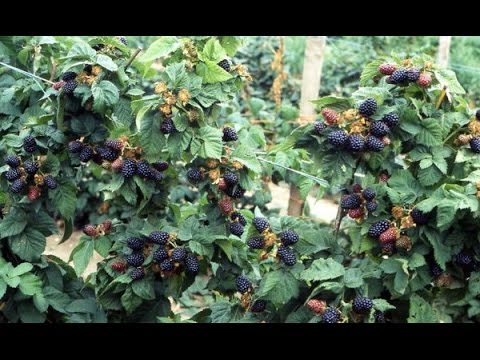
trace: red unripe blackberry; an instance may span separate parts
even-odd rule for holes
[[[421,73],[417,81],[417,84],[420,86],[425,88],[430,86],[432,80],[431,76],[427,73]]]
[[[120,272],[124,272],[126,269],[126,264],[122,262],[114,262],[111,264],[111,268],[115,271]]]
[[[36,186],[30,186],[27,196],[29,199],[29,200],[33,202],[39,198],[40,198],[41,194],[41,189]]]
[[[338,119],[338,114],[337,112],[333,110],[328,108],[324,108],[321,112],[321,113],[325,120],[329,125],[332,125],[336,123]]]
[[[353,219],[357,219],[362,218],[364,213],[362,208],[358,208],[354,209],[350,209],[348,212],[349,217],[351,217]]]
[[[310,299],[307,303],[307,307],[313,312],[320,315],[324,313],[326,309],[326,302],[322,300],[314,299]]]
[[[233,210],[233,205],[229,198],[223,198],[225,199],[222,199],[218,202],[218,206],[223,214],[227,215],[231,213]]]
[[[384,63],[379,66],[378,69],[379,72],[384,75],[391,75],[396,69],[397,68],[395,64]]]
[[[88,224],[84,226],[83,229],[84,234],[91,237],[96,237],[97,235],[97,231],[96,226],[91,224]]]

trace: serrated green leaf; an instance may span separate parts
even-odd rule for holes
[[[447,88],[449,92],[456,94],[465,94],[465,91],[458,81],[458,80],[454,71],[447,69],[436,69],[434,72],[436,78],[442,86]]]
[[[395,309],[396,307],[388,303],[386,300],[382,299],[375,299],[373,300],[374,308],[377,310],[384,312],[391,309]]]
[[[41,293],[42,289],[42,283],[41,279],[37,276],[33,274],[24,274],[20,279],[19,289],[23,294],[31,296],[38,293]]]
[[[159,58],[166,56],[177,49],[180,45],[180,43],[175,36],[161,36],[158,40],[154,41],[143,54],[139,57],[139,61],[145,63],[151,62]]]
[[[263,278],[257,291],[258,296],[266,300],[270,300],[277,307],[286,303],[292,298],[298,297],[299,291],[299,283],[291,273],[285,270],[279,270],[277,271],[267,273]]]
[[[330,258],[326,259],[322,259],[318,259],[312,262],[311,266],[307,269],[303,271],[301,275],[301,279],[308,281],[320,281],[332,279],[345,275],[345,269],[341,264]]]
[[[357,288],[362,286],[363,285],[363,281],[362,272],[360,269],[356,268],[350,268],[345,271],[344,278],[344,282],[346,287],[351,288]]]
[[[75,249],[73,255],[72,255],[75,273],[79,276],[81,276],[87,267],[90,260],[93,255],[94,247],[94,240],[88,239],[80,242]]]
[[[236,160],[247,167],[249,169],[258,174],[261,173],[262,169],[261,165],[253,151],[245,146],[240,145],[232,152],[231,157],[232,160]]]
[[[201,60],[204,61],[210,61],[214,63],[217,63],[226,58],[227,55],[225,50],[222,46],[218,40],[212,37],[208,40],[203,49],[201,55]]]
[[[352,103],[351,103],[350,99],[341,97],[331,96],[326,96],[316,100],[311,100],[310,102],[317,106],[317,108],[321,109],[325,107],[327,107],[333,110],[338,111],[342,111],[347,110],[352,107]]]
[[[378,68],[384,61],[380,59],[377,59],[367,64],[364,68],[360,76],[360,85],[363,86],[367,85],[368,81],[372,80],[373,78],[379,74]]]
[[[102,54],[97,54],[96,59],[96,63],[106,69],[110,71],[114,72],[118,70],[118,67],[109,56]]]
[[[410,302],[409,315],[408,320],[407,318],[408,323],[434,323],[438,322],[437,316],[429,303],[427,302],[421,297],[415,294],[410,297]]]
[[[10,236],[17,235],[23,232],[27,224],[27,217],[26,213],[22,210],[15,208],[13,208],[8,214],[0,223],[0,238],[4,238]]]
[[[9,238],[9,242],[11,250],[22,259],[31,262],[35,260],[39,259],[40,255],[44,252],[46,244],[46,239],[44,235],[36,229],[30,228],[26,228],[26,230],[20,234],[13,236]]]
[[[132,288],[133,292],[141,298],[147,300],[154,300],[155,298],[155,294],[152,280],[150,279],[145,278],[143,279],[132,282]]]
[[[95,251],[103,257],[107,257],[112,246],[112,242],[109,238],[108,236],[100,236],[94,240],[94,247]]]
[[[428,118],[418,122],[422,129],[416,135],[416,140],[418,144],[422,144],[428,146],[432,146],[441,145],[442,141],[442,129],[437,119]]]
[[[220,43],[221,45],[229,56],[234,56],[239,46],[240,47],[242,43],[241,37],[237,36],[222,36],[220,39]]]
[[[73,218],[75,211],[77,199],[76,194],[77,190],[74,184],[69,182],[61,185],[54,190],[49,192],[51,194],[53,193],[52,197],[52,201],[54,206],[60,213],[64,218]]]
[[[127,287],[127,288],[124,293],[121,297],[121,302],[123,306],[128,314],[132,313],[139,306],[140,306],[143,301],[142,298],[133,293],[133,291],[131,287]]]
[[[220,159],[222,153],[223,145],[222,138],[223,134],[221,130],[210,126],[206,126],[199,129],[197,139],[201,141],[201,146],[199,151],[199,155],[204,158]]]
[[[114,84],[106,80],[104,80],[99,83],[94,82],[92,86],[92,93],[94,100],[94,105],[93,107],[95,111],[100,112],[105,111],[106,107],[112,106],[116,104],[119,100],[119,90]]]
[[[33,269],[33,265],[30,263],[22,263],[18,265],[15,268],[8,272],[8,275],[9,277],[20,276],[32,270]]]
[[[207,61],[205,62],[201,62],[197,64],[196,68],[196,72],[203,80],[203,84],[212,84],[225,81],[231,79],[232,75],[219,66],[216,62]]]

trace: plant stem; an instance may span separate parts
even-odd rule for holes
[[[57,99],[57,106],[56,121],[57,129],[63,131],[64,129],[64,96],[62,93]]]
[[[138,47],[133,54],[132,54],[130,58],[127,62],[125,66],[125,70],[127,70],[127,69],[138,55],[141,51],[140,47],[139,49]]]
[[[462,127],[458,127],[455,131],[450,134],[444,141],[442,145],[444,145],[454,136],[459,133],[462,129]]]

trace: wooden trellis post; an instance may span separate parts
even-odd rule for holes
[[[326,44],[326,36],[309,36],[306,41],[302,79],[302,83],[300,105],[300,123],[313,122],[315,119],[315,106],[309,101],[316,99],[319,95],[321,75],[324,57],[324,53]],[[293,183],[290,187],[290,194],[288,208],[288,215],[293,216],[300,216],[303,211],[304,202],[301,198],[299,189]]]
[[[439,44],[437,60],[438,65],[443,68],[447,68],[448,67],[449,57],[450,48],[452,37],[453,36],[440,36],[439,39]]]

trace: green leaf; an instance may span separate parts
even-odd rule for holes
[[[346,287],[351,288],[357,288],[363,285],[362,271],[360,269],[356,268],[350,268],[345,271],[344,278],[344,282]]]
[[[352,103],[351,103],[350,99],[341,97],[331,96],[326,96],[316,100],[311,100],[310,102],[317,106],[318,109],[321,109],[325,107],[331,108],[332,110],[339,111],[343,111],[347,110],[352,107]]]
[[[382,299],[375,299],[373,300],[374,308],[377,310],[384,312],[391,309],[395,309],[396,307],[388,303],[386,300]]]
[[[103,257],[107,257],[112,246],[112,243],[109,237],[105,236],[100,236],[94,240],[94,247],[95,251]]]
[[[33,265],[30,263],[22,263],[20,264],[10,271],[8,272],[8,276],[10,277],[19,276],[24,274],[28,272],[33,269]]]
[[[241,318],[242,316],[241,308],[236,304],[232,304],[226,301],[221,300],[215,303],[213,303],[210,307],[211,312],[210,317],[211,323],[228,323]]]
[[[70,217],[69,219],[65,219],[64,224],[64,232],[61,241],[58,243],[61,244],[67,240],[69,239],[73,232],[73,221]]]
[[[18,304],[18,308],[17,310],[21,320],[24,323],[42,323],[44,322],[46,318],[46,314],[42,313],[40,313],[30,301],[23,301]]]
[[[127,287],[127,288],[124,293],[121,297],[121,302],[123,306],[128,314],[132,313],[138,306],[140,306],[143,301],[142,298],[134,294],[133,291],[131,287]]]
[[[70,182],[61,185],[57,188],[49,193],[53,193],[52,200],[54,206],[60,213],[64,218],[73,218],[75,212],[77,199],[76,194],[77,190],[74,184]]]
[[[470,293],[474,296],[476,296],[480,294],[480,273],[476,272],[472,272],[468,282],[468,289]]]
[[[422,188],[418,182],[409,171],[403,170],[397,170],[388,181],[388,185],[387,192],[393,203],[399,204],[402,203],[407,203],[409,204],[414,203],[417,198],[423,194]]]
[[[160,131],[160,125],[158,122],[156,117],[151,116],[147,116],[144,120],[141,125],[140,136],[140,143],[144,152],[145,159],[148,161],[154,161],[158,159],[159,150],[165,146],[165,139],[164,135]]]
[[[416,136],[416,140],[418,144],[422,144],[428,146],[434,146],[442,144],[442,128],[437,119],[428,118],[418,122],[421,126],[421,130]]]
[[[27,217],[26,213],[22,210],[15,208],[13,208],[8,214],[0,223],[0,238],[3,238],[19,234],[23,232],[27,224]]]
[[[54,309],[60,312],[66,312],[65,308],[71,301],[68,295],[51,286],[46,286],[43,291],[43,294],[49,305]]]
[[[68,312],[73,313],[94,313],[97,311],[97,307],[96,303],[94,299],[76,299],[66,306],[65,310]]]
[[[49,305],[46,299],[43,294],[44,293],[38,292],[33,295],[33,301],[34,305],[39,312],[46,312],[48,308]]]
[[[454,71],[447,69],[438,69],[434,71],[436,79],[438,80],[442,87],[446,86],[449,92],[456,94],[465,94],[465,91],[458,81],[458,80]]]
[[[102,54],[97,54],[96,59],[96,63],[106,69],[110,71],[114,72],[118,70],[118,67],[109,56]]]
[[[98,191],[104,191],[115,192],[119,190],[122,186],[125,180],[125,178],[120,174],[113,174],[111,178],[110,182],[107,183],[99,184],[98,189]]]
[[[88,239],[80,242],[78,246],[75,249],[72,255],[74,266],[75,272],[77,276],[81,276],[87,267],[93,254],[94,248],[94,240]]]
[[[226,58],[226,54],[225,50],[222,46],[218,40],[212,37],[208,40],[203,49],[200,57],[202,61],[207,61],[207,60],[212,62],[217,63]]]
[[[144,279],[139,280],[132,282],[132,288],[133,292],[141,298],[147,300],[154,300],[155,298],[155,294],[153,286],[153,283],[151,279],[144,278]]]
[[[201,62],[197,64],[196,68],[196,72],[203,80],[203,84],[211,84],[228,80],[232,78],[232,75],[219,66],[216,62],[207,61],[205,62]]]
[[[154,61],[154,60],[165,56],[176,50],[180,45],[180,43],[175,36],[161,36],[158,40],[154,41],[143,54],[139,57],[138,61],[145,63]]]
[[[332,279],[345,275],[345,269],[341,264],[330,258],[326,259],[322,259],[318,259],[312,262],[311,266],[307,269],[303,271],[301,275],[301,279],[308,281],[320,281]]]
[[[42,289],[42,283],[41,279],[37,276],[33,274],[26,274],[22,276],[21,276],[20,280],[19,289],[23,294],[31,296],[38,293],[41,293]]]
[[[233,248],[232,243],[230,240],[226,239],[219,239],[221,240],[216,240],[215,242],[223,251],[227,256],[230,262],[231,260],[232,262],[232,254]]]
[[[106,107],[115,105],[119,100],[119,93],[118,89],[114,84],[106,80],[104,80],[99,83],[94,82],[92,86],[92,93],[94,100],[94,105],[93,107],[95,111],[100,112],[105,111]]]
[[[241,46],[242,42],[240,37],[238,36],[222,36],[220,39],[220,43],[221,45],[229,56],[234,56],[239,46]]]
[[[262,167],[256,156],[252,150],[243,145],[239,145],[231,154],[231,159],[239,162],[244,165],[249,169],[258,174],[262,172]]]
[[[222,138],[223,134],[221,130],[210,126],[207,126],[200,128],[197,138],[201,143],[199,154],[202,157],[207,158],[220,159],[222,153],[223,145]]]
[[[2,298],[6,292],[7,288],[7,285],[5,281],[0,277],[0,298]]]
[[[67,58],[74,58],[80,60],[88,60],[93,61],[96,55],[96,51],[87,43],[83,41],[78,40],[71,48],[67,54]]]
[[[442,179],[443,176],[441,171],[437,168],[433,166],[431,166],[431,167],[419,170],[417,175],[419,180],[420,184],[427,187],[435,184]]]
[[[408,320],[407,318],[408,323],[434,323],[439,322],[436,315],[430,304],[426,302],[423,298],[415,294],[410,296],[410,304],[409,315]]]
[[[272,302],[277,308],[287,302],[292,298],[299,296],[299,283],[291,273],[283,269],[281,270],[273,271],[266,274],[263,278],[257,291],[256,290],[258,296],[263,299],[272,301]]]
[[[368,81],[372,80],[373,78],[379,74],[378,68],[384,61],[380,59],[371,62],[366,65],[363,70],[360,76],[360,85],[363,86],[367,85]]]
[[[442,237],[438,231],[433,229],[425,228],[424,232],[428,240],[433,247],[434,255],[435,260],[442,269],[446,271],[446,263],[450,261],[451,255],[450,248],[442,243]]]
[[[32,228],[27,228],[24,232],[18,235],[13,236],[9,238],[9,243],[12,251],[22,259],[31,262],[35,260],[39,259],[40,255],[44,252],[46,244],[46,239],[44,235],[40,232]]]

